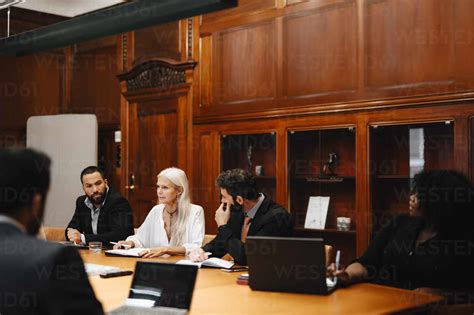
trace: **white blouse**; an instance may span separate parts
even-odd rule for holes
[[[163,214],[164,204],[160,204],[155,206],[151,209],[142,225],[137,230],[135,235],[127,237],[126,241],[133,241],[136,247],[146,247],[150,248],[170,245],[164,226]],[[205,231],[204,214],[203,208],[197,205],[191,204],[190,212],[188,217],[188,221],[186,225],[186,231],[182,246],[186,248],[186,255],[188,255],[190,251],[202,246]]]

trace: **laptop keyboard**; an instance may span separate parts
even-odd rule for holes
[[[183,315],[187,314],[187,310],[183,309],[168,307],[162,307],[146,308],[131,306],[123,306],[113,311],[106,314],[113,315],[158,315],[156,314],[163,315]]]

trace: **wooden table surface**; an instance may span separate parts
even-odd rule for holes
[[[346,288],[339,289],[327,296],[257,291],[252,291],[248,286],[236,284],[236,279],[242,272],[226,273],[214,268],[199,269],[193,297],[190,314],[260,314],[264,313],[281,314],[314,314],[315,312],[323,314],[353,314],[357,313],[372,314],[390,313],[404,311],[421,307],[439,301],[441,297],[410,291],[370,284],[359,284]],[[127,297],[133,276],[127,276],[105,279],[94,276],[89,278],[97,297],[102,304],[105,311],[110,311],[122,305]],[[172,263],[184,258],[182,256],[148,259],[140,259],[125,257],[108,257],[101,253],[91,253],[87,250],[80,250],[84,262],[105,265],[115,266],[128,270],[134,270],[135,264],[138,260]]]

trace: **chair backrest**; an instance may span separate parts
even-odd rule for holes
[[[326,266],[329,266],[333,260],[333,246],[329,245],[325,245],[325,255],[326,261],[325,259]]]
[[[216,235],[210,234],[205,234],[202,245],[204,246],[205,245],[215,238]]]
[[[51,241],[65,241],[65,229],[62,227],[44,227],[43,229],[46,240]]]

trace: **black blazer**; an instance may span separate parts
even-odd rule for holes
[[[124,240],[128,236],[134,234],[133,227],[133,220],[132,211],[128,201],[117,192],[110,187],[108,193],[106,201],[100,212],[97,227],[97,235],[93,234],[91,222],[91,211],[84,203],[86,195],[81,196],[77,198],[75,212],[65,231],[66,238],[67,240],[67,228],[72,228],[76,229],[85,235],[85,239],[87,243],[93,241],[101,241],[105,247],[112,241]]]
[[[241,232],[244,219],[244,215],[242,211],[232,211],[231,215],[227,224],[219,227],[216,237],[202,248],[206,251],[211,252],[213,257],[221,257],[228,253],[233,257],[235,262],[240,265],[247,265],[245,249],[245,245],[241,240]],[[247,235],[250,236],[290,236],[291,232],[291,220],[289,214],[286,209],[272,201],[267,195],[258,210],[254,218],[251,222]]]
[[[27,235],[11,224],[0,223],[0,314],[5,315],[22,314],[103,314],[102,306],[96,298],[88,280],[81,257],[75,248],[43,241]]]

